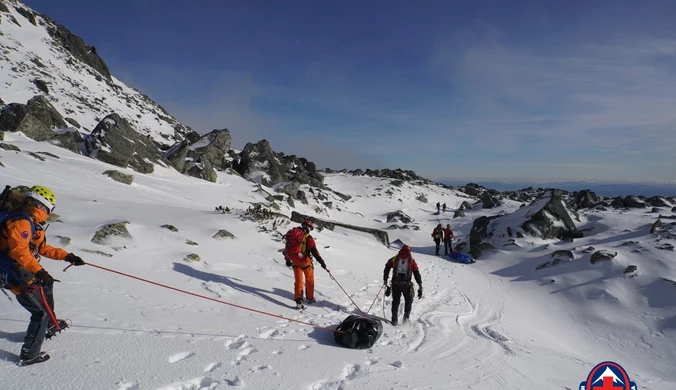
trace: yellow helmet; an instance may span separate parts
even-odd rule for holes
[[[54,209],[56,204],[56,197],[54,193],[49,189],[45,187],[41,186],[34,186],[26,193],[26,197],[35,199],[45,206],[51,213]]]

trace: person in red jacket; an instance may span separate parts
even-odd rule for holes
[[[453,252],[452,243],[452,239],[454,236],[454,234],[449,223],[446,227],[447,228],[443,229],[445,254],[446,255]]]
[[[408,322],[413,303],[414,291],[412,280],[413,276],[418,284],[418,299],[422,298],[423,289],[421,276],[416,261],[412,258],[411,249],[408,245],[404,245],[396,256],[389,259],[385,266],[383,278],[386,287],[390,271],[392,270],[392,318],[391,322],[395,327],[398,323],[398,310],[400,303],[402,294],[405,301],[403,323]]]
[[[433,231],[431,235],[435,243],[435,253],[438,257],[440,249],[440,244],[443,237],[443,230],[442,225],[440,222],[435,229]]]
[[[53,247],[47,244],[43,225],[55,207],[56,198],[52,191],[42,186],[34,186],[26,193],[19,212],[10,213],[0,231],[0,260],[11,266],[6,277],[7,286],[17,297],[18,302],[32,314],[20,355],[20,365],[27,365],[44,361],[49,359],[49,355],[39,351],[46,335],[50,337],[67,325],[64,320],[57,320],[53,312],[54,305],[53,288],[54,279],[39,263],[40,256],[67,261],[74,265],[85,265],[84,261],[79,257],[62,249]]]
[[[316,302],[314,295],[314,268],[312,260],[313,256],[325,271],[327,265],[319,253],[314,238],[309,234],[314,228],[312,221],[306,219],[299,227],[293,228],[284,236],[286,243],[286,247],[284,253],[287,267],[292,267],[294,275],[294,299],[296,303],[296,309],[300,309],[304,308],[302,297],[304,283],[307,303],[311,304]]]

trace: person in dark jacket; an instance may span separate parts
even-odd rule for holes
[[[405,302],[403,322],[408,323],[415,292],[412,281],[413,277],[418,285],[418,299],[422,298],[423,289],[421,276],[416,261],[412,258],[411,249],[408,245],[404,245],[396,256],[389,259],[386,264],[384,270],[384,285],[387,286],[390,270],[392,270],[392,284],[391,289],[393,301],[392,302],[392,317],[391,322],[395,327],[398,323],[398,310],[402,294]]]
[[[452,239],[454,236],[454,234],[451,228],[450,224],[447,224],[446,228],[443,229],[445,254],[446,255],[453,252],[452,243]]]
[[[435,253],[438,257],[440,249],[440,244],[443,237],[443,231],[442,224],[438,224],[436,228],[433,231],[431,235],[435,243],[436,248],[435,249]]]

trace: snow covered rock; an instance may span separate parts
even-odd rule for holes
[[[484,192],[482,195],[482,207],[485,209],[490,209],[496,207],[500,205],[500,201],[494,196],[493,196],[488,192]]]
[[[562,199],[562,191],[556,190],[552,190],[546,195],[525,208],[535,212],[529,214],[527,218],[520,226],[525,232],[543,239],[570,239],[582,237],[570,215],[574,213]],[[547,202],[542,205],[543,201]]]
[[[0,130],[12,132],[22,132],[28,137],[38,141],[43,141],[52,139],[55,135],[54,130],[59,129],[67,128],[68,125],[60,114],[44,96],[38,95],[29,100],[26,105],[18,103],[12,103],[4,107],[0,113]]]
[[[272,186],[288,180],[282,162],[274,153],[268,141],[263,139],[257,143],[247,143],[240,154],[240,161],[238,165],[237,170],[243,177],[266,186]]]
[[[389,237],[387,232],[377,229],[358,226],[335,221],[330,221],[321,219],[294,211],[291,213],[291,221],[295,222],[299,224],[308,219],[312,221],[315,227],[329,229],[327,230],[333,231],[336,226],[372,234],[379,242],[388,247],[390,246]]]
[[[587,190],[581,190],[581,191],[574,193],[574,199],[575,209],[593,208],[602,201],[593,191]]]
[[[623,200],[624,207],[631,208],[646,208],[646,203],[640,200],[634,196],[632,195],[627,195]]]
[[[166,152],[164,156],[174,168],[181,172],[191,176],[214,182],[217,180],[217,176],[216,171],[222,171],[226,166],[227,161],[230,156],[232,138],[230,132],[226,129],[220,130],[216,129],[202,136],[200,136],[193,132],[189,133],[185,140],[175,144]]]
[[[133,175],[124,174],[124,173],[114,170],[108,170],[103,173],[103,174],[108,176],[113,180],[124,184],[131,185],[133,181]]]
[[[611,252],[607,250],[600,250],[593,253],[590,258],[590,262],[591,264],[595,264],[598,262],[611,260],[617,256],[617,252]]]
[[[401,222],[406,224],[414,222],[413,221],[413,219],[401,210],[396,210],[398,211],[392,212],[387,214],[387,222]]]
[[[159,151],[150,138],[146,137],[135,131],[126,119],[117,114],[111,114],[104,118],[89,135],[85,137],[86,155],[110,164],[125,168],[129,167],[140,173],[151,173],[155,170],[153,163],[159,163],[161,156]]]

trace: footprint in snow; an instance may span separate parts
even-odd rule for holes
[[[140,388],[138,383],[132,383],[134,382],[128,383],[123,383],[119,382],[115,384],[119,386],[118,387],[117,390],[139,390]]]
[[[177,354],[173,355],[168,358],[168,362],[171,364],[178,362],[194,355],[193,353],[189,352],[182,352]]]
[[[310,346],[305,344],[302,345],[297,348],[300,350],[305,350],[310,348]]]
[[[259,337],[263,339],[267,339],[277,335],[279,333],[277,329],[270,329],[268,330],[263,332],[259,334]]]
[[[257,366],[250,369],[250,372],[258,372],[273,368],[269,365],[259,365],[261,366]]]
[[[221,363],[217,362],[212,362],[205,367],[203,371],[206,373],[207,372],[212,372],[220,367],[221,367]]]
[[[374,358],[368,358],[366,361],[366,365],[372,365],[377,364],[380,360],[380,358],[376,357]]]
[[[225,383],[230,386],[235,387],[244,387],[245,385],[242,379],[238,376],[236,376],[233,380],[227,379],[225,379]]]
[[[226,347],[231,350],[238,349],[248,343],[244,340],[240,338],[239,338],[235,340],[228,340],[225,344]]]
[[[283,352],[284,351],[274,350],[276,351],[272,351],[272,355],[277,356],[282,354]]]
[[[391,363],[392,366],[396,368],[402,368],[404,367],[404,363],[400,361],[395,361]]]

